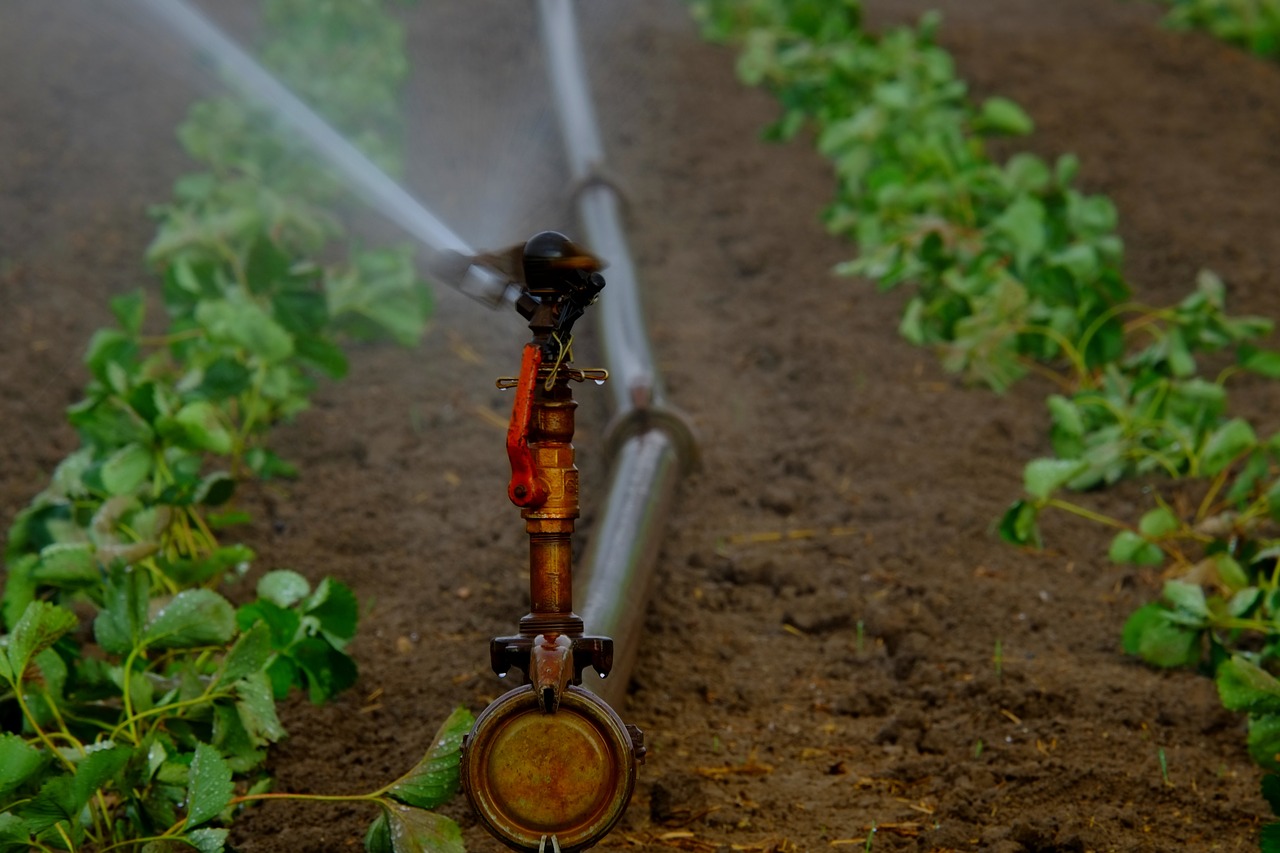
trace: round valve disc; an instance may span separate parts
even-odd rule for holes
[[[636,765],[631,738],[618,716],[601,699],[578,687],[567,687],[556,713],[543,714],[531,685],[524,685],[501,696],[480,714],[468,739],[461,767],[462,785],[479,819],[492,834],[518,850],[551,850],[550,838],[554,836],[561,851],[585,850],[606,835],[622,815],[634,790]]]

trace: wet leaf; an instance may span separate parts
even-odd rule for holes
[[[10,733],[2,733],[0,737],[0,800],[29,780],[45,766],[48,757],[46,753],[28,744],[20,736]]]
[[[33,601],[26,608],[22,616],[14,627],[6,650],[6,670],[2,673],[6,679],[16,683],[22,680],[29,664],[40,653],[54,644],[57,640],[77,627],[78,619],[71,611],[44,601]]]
[[[229,834],[229,830],[220,828],[203,828],[187,832],[184,838],[201,853],[222,853],[225,849],[225,844]]]
[[[229,643],[235,634],[236,628],[235,610],[225,598],[207,589],[194,589],[181,592],[164,607],[147,626],[143,634],[143,640],[149,646],[157,648],[183,648]]]
[[[73,780],[72,793],[78,810],[84,806],[96,792],[124,770],[134,751],[131,747],[114,745],[108,742],[90,747],[88,754],[78,763]]]
[[[308,596],[311,591],[311,585],[304,576],[293,570],[282,569],[271,571],[262,576],[257,585],[256,590],[259,597],[283,608],[291,607]]]
[[[30,840],[31,832],[27,824],[15,814],[7,812],[0,814],[0,853],[29,853],[31,846]]]
[[[396,803],[385,803],[383,807],[383,814],[374,823],[366,837],[367,849],[379,853],[445,853],[465,853],[460,830],[455,822],[442,815]],[[378,820],[384,821],[380,826]]]
[[[217,682],[219,686],[237,681],[262,671],[268,663],[272,652],[270,630],[265,624],[258,622],[242,633],[228,652],[217,677]]]
[[[340,649],[354,637],[357,629],[359,614],[358,604],[354,594],[346,585],[331,578],[324,578],[314,593],[303,606],[303,612],[319,621],[321,629],[332,644]]]
[[[197,743],[190,770],[188,785],[186,826],[190,829],[201,825],[215,818],[227,807],[233,794],[232,772],[226,761],[215,748],[203,743]]]
[[[110,574],[104,588],[104,606],[95,619],[94,626],[95,638],[104,651],[117,655],[126,655],[140,642],[143,628],[146,622],[149,594],[149,584],[144,572],[118,569]]]
[[[235,689],[238,698],[236,710],[247,734],[258,747],[279,741],[287,735],[277,715],[273,686],[265,672],[257,672],[236,683]]]
[[[88,541],[74,543],[56,543],[43,548],[40,553],[39,563],[32,570],[33,577],[42,583],[53,586],[66,587],[99,583],[102,578],[102,573],[99,569],[94,547]]]
[[[460,755],[462,740],[474,723],[474,718],[466,708],[458,707],[451,714],[437,732],[433,743],[423,758],[416,766],[387,789],[388,795],[407,805],[425,809],[435,808],[452,798],[458,791]]]

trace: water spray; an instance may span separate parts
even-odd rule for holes
[[[527,682],[500,697],[481,713],[464,744],[461,773],[463,787],[482,825],[506,845],[520,851],[576,851],[590,848],[613,828],[629,803],[645,748],[641,730],[625,724],[604,700],[580,687],[587,667],[605,678],[613,668],[613,639],[585,634],[584,620],[573,611],[572,535],[579,512],[579,485],[573,445],[575,407],[570,382],[604,381],[609,375],[601,369],[575,367],[572,362],[572,327],[606,285],[597,259],[559,233],[543,231],[519,248],[523,287],[515,305],[534,335],[524,346],[519,376],[499,379],[497,387],[516,391],[506,444],[512,471],[507,496],[521,511],[529,538],[530,612],[519,620],[519,634],[490,640],[491,666],[500,677],[519,669]]]
[[[492,267],[472,262],[474,249],[259,64],[186,0],[133,0],[195,48],[231,87],[270,110],[280,122],[307,143],[336,173],[370,205],[419,241],[427,251],[426,265],[429,276],[493,307],[515,298],[519,291]]]

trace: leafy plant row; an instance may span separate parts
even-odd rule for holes
[[[1163,0],[1170,8],[1166,21],[1172,27],[1183,29],[1202,29],[1225,41],[1244,48],[1257,55],[1269,59],[1280,60],[1280,0]]]
[[[257,583],[257,598],[237,608],[218,589],[246,572],[255,555],[247,546],[225,542],[228,530],[252,521],[233,501],[245,478],[293,476],[295,468],[266,444],[272,428],[305,409],[318,377],[346,374],[343,338],[382,335],[411,345],[421,335],[431,302],[406,250],[355,248],[340,223],[341,188],[261,110],[231,96],[196,103],[179,131],[179,140],[204,170],[179,179],[171,202],[153,210],[159,225],[147,257],[162,278],[160,319],[141,290],[110,301],[116,324],[93,335],[85,360],[91,378],[83,399],[67,411],[81,445],[58,466],[48,486],[15,518],[6,543],[0,666],[0,851],[222,851],[228,831],[218,826],[241,804],[275,795],[262,768],[266,746],[284,737],[275,702],[300,687],[317,703],[354,683],[357,668],[345,650],[357,628],[358,604],[348,587],[328,577],[314,586],[296,571],[269,571]],[[406,70],[401,29],[376,0],[265,0],[268,63],[386,166],[395,169],[399,142],[398,89]],[[426,758],[405,777],[380,791],[351,797],[383,807],[365,842],[371,851],[461,850],[457,826],[429,811],[456,791],[458,745],[471,717],[461,709],[446,723]]]
[[[948,54],[935,43],[938,16],[876,36],[865,32],[857,0],[695,0],[692,7],[710,37],[740,41],[739,76],[776,93],[784,112],[768,134],[783,139],[809,127],[837,173],[836,199],[826,212],[828,228],[857,242],[859,257],[840,268],[873,279],[884,289],[910,283],[914,289],[900,326],[908,340],[940,349],[946,367],[1000,390],[1030,370],[1046,375],[1061,389],[1048,400],[1054,456],[1030,462],[1024,472],[1027,496],[1013,505],[998,524],[1002,538],[1017,545],[1040,546],[1039,515],[1046,509],[1066,510],[1117,529],[1108,555],[1116,562],[1169,567],[1163,599],[1137,611],[1124,628],[1124,648],[1158,666],[1211,666],[1227,707],[1250,712],[1250,752],[1265,768],[1280,769],[1280,685],[1268,672],[1280,668],[1280,535],[1280,436],[1260,436],[1248,421],[1228,414],[1227,383],[1244,372],[1280,379],[1280,354],[1260,347],[1273,325],[1269,319],[1227,315],[1223,282],[1204,271],[1191,294],[1174,306],[1159,309],[1136,302],[1120,271],[1123,250],[1111,201],[1075,189],[1076,159],[1066,154],[1053,163],[1018,153],[1000,165],[988,156],[985,142],[993,136],[1031,132],[1032,121],[1017,105],[998,97],[974,105]],[[1107,518],[1061,493],[1096,489],[1129,477],[1166,478],[1146,511],[1134,519]]]

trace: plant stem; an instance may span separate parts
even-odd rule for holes
[[[1100,524],[1122,530],[1131,530],[1130,526],[1116,519],[1088,509],[1077,504],[1057,498],[1050,498],[1042,505],[1059,509]]]
[[[298,800],[318,802],[367,802],[376,804],[384,802],[383,793],[392,786],[388,787],[372,793],[349,795],[328,795],[281,792],[268,792],[253,794],[247,794],[232,798],[227,805],[236,805],[261,800]]]

